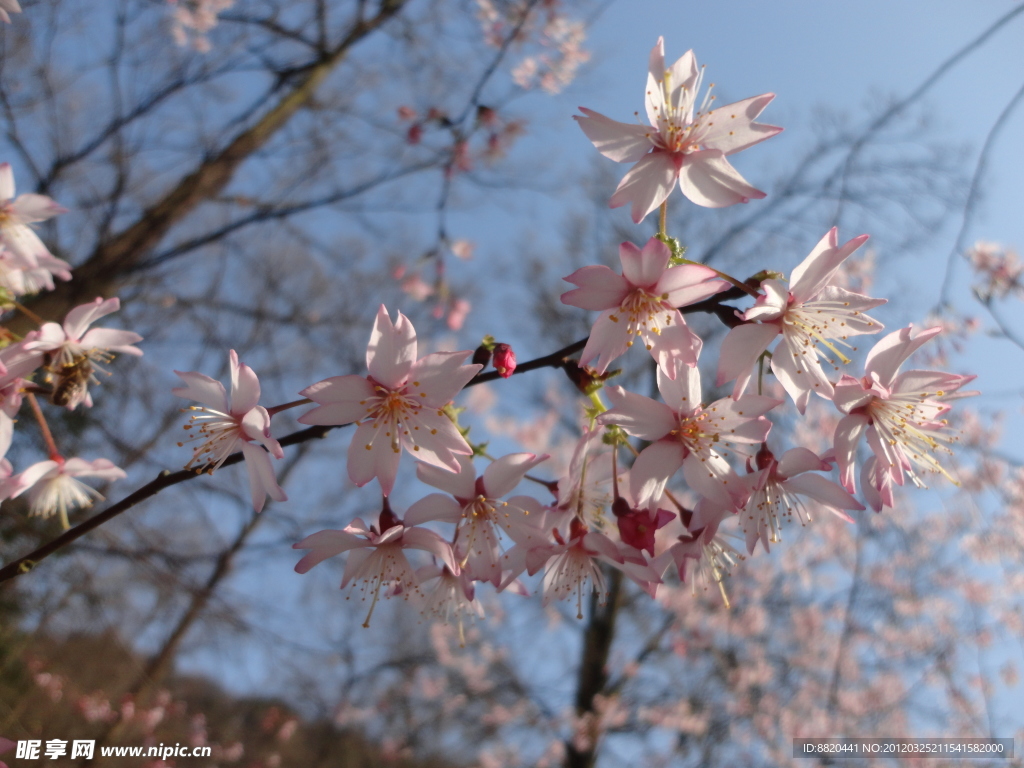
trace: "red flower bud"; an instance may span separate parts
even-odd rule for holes
[[[492,362],[494,367],[503,378],[508,378],[514,373],[517,363],[515,353],[509,345],[504,343],[499,343],[494,345]]]

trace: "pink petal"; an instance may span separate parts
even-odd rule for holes
[[[468,500],[476,497],[476,473],[471,456],[461,455],[456,458],[461,471],[455,472],[421,462],[417,464],[417,477],[422,482],[446,492],[457,498]]]
[[[19,196],[12,204],[11,208],[21,223],[28,224],[46,220],[56,215],[66,213],[67,209],[62,207],[50,198],[40,194],[28,193]]]
[[[609,206],[615,208],[631,203],[631,218],[637,224],[665,201],[675,185],[679,174],[672,156],[664,152],[656,151],[643,157],[622,179],[610,201]]]
[[[198,372],[186,372],[174,371],[175,374],[185,382],[186,386],[174,388],[170,391],[176,396],[196,401],[224,414],[228,413],[227,395],[223,386],[220,382]]]
[[[701,405],[702,395],[700,373],[696,366],[677,367],[675,379],[671,377],[659,367],[657,374],[657,383],[659,391],[668,408],[677,413],[691,413]]]
[[[13,198],[15,194],[15,185],[12,167],[9,163],[5,163],[0,164],[0,202]]]
[[[404,430],[401,437],[402,443],[411,454],[420,461],[456,472],[461,470],[457,455],[472,455],[472,450],[464,438],[448,417],[435,411],[425,410],[416,417],[409,420],[407,427],[413,427],[407,434]]]
[[[683,474],[688,486],[702,496],[724,507],[732,507],[734,503],[734,494],[739,495],[739,490],[730,492],[730,486],[736,476],[726,460],[712,450],[708,455],[702,456],[691,454],[683,461]]]
[[[462,365],[473,354],[469,350],[460,352],[443,352],[430,354],[416,361],[409,370],[407,390],[423,398],[423,403],[434,408],[440,408],[449,403],[471,378],[478,373],[483,366],[476,364]]]
[[[85,476],[95,477],[107,481],[113,481],[127,478],[127,473],[107,459],[102,458],[89,461],[76,457],[66,460],[61,473],[74,477]]]
[[[407,510],[404,521],[407,526],[419,525],[425,522],[438,521],[456,524],[462,519],[462,506],[455,501],[450,495],[437,493],[433,493],[417,501]]]
[[[262,510],[267,494],[277,501],[286,501],[287,497],[283,489],[278,485],[269,454],[262,448],[251,443],[243,442],[242,447],[248,473],[251,496],[254,508],[257,513]]]
[[[771,360],[771,369],[787,393],[793,400],[800,414],[805,413],[811,392],[815,391],[827,398],[833,395],[830,383],[825,378],[820,366],[811,354],[800,354],[799,361],[788,344],[780,344],[776,348]],[[814,387],[814,383],[818,383],[819,387]]]
[[[52,460],[46,460],[32,465],[17,475],[11,476],[4,481],[4,485],[10,492],[9,498],[15,498],[34,486],[45,477],[56,474],[59,469],[59,464]]]
[[[781,132],[781,127],[753,122],[775,97],[774,93],[767,93],[715,109],[701,122],[707,129],[702,138],[702,143],[709,148],[721,150],[728,155],[744,150]]]
[[[753,371],[757,359],[767,348],[779,332],[778,326],[771,324],[757,324],[747,323],[732,328],[723,340],[721,346],[716,384],[720,386],[739,376],[743,381],[738,381],[733,396],[737,397],[743,390]]]
[[[630,488],[639,508],[647,507],[650,502],[660,498],[669,479],[683,464],[686,450],[682,444],[675,440],[658,440],[647,447],[638,455],[630,472]]]
[[[899,374],[893,382],[892,387],[893,392],[900,393],[921,393],[926,396],[937,397],[943,397],[956,390],[976,377],[972,376],[964,376],[937,371],[911,370]]]
[[[385,435],[383,425],[379,429],[369,422],[359,426],[350,444],[347,455],[348,474],[353,483],[360,487],[364,486],[377,476],[379,480],[385,496],[389,495],[393,487],[400,459],[400,450],[393,450],[391,439]]]
[[[440,560],[454,573],[459,573],[459,567],[456,562],[450,545],[434,532],[424,529],[412,527],[406,527],[402,539],[402,547],[418,549],[429,552]]]
[[[561,294],[561,300],[564,304],[590,310],[600,311],[619,307],[631,290],[629,283],[625,278],[604,265],[589,265],[581,268],[563,279],[580,287]]]
[[[612,361],[624,354],[631,339],[627,329],[626,319],[616,308],[607,310],[601,314],[595,322],[580,359],[580,365],[592,365],[599,374],[604,373]],[[599,357],[599,365],[592,362]]]
[[[83,337],[90,324],[102,317],[119,310],[120,303],[117,297],[105,300],[98,297],[92,302],[78,306],[69,311],[64,321],[63,326],[68,339],[78,341]]]
[[[382,303],[378,311],[366,353],[367,367],[370,374],[376,381],[391,389],[395,389],[404,384],[417,355],[416,333],[410,321],[399,311],[397,323],[392,323],[386,308]]]
[[[607,392],[613,408],[598,417],[598,424],[616,424],[631,435],[645,440],[654,441],[663,437],[678,424],[677,418],[669,406],[637,394],[626,391],[620,387],[608,387]]]
[[[378,550],[369,548],[368,544],[363,543],[366,548],[358,548],[351,551],[346,560],[341,585],[342,590],[353,580],[357,581],[366,578],[373,578],[379,569],[380,555]]]
[[[844,374],[834,386],[832,399],[837,408],[844,413],[849,413],[854,409],[865,405],[873,399],[874,394],[865,389],[861,381],[848,375]]]
[[[231,374],[231,390],[230,399],[233,415],[239,416],[247,413],[257,406],[260,398],[260,387],[257,375],[250,367],[238,361],[238,357],[234,350],[230,350]]]
[[[652,289],[664,273],[671,257],[671,252],[667,246],[656,238],[652,237],[644,246],[642,251],[630,242],[624,242],[620,244],[619,253],[623,271],[623,276],[634,285],[641,288]]]
[[[516,453],[504,456],[491,463],[484,471],[483,484],[488,498],[498,499],[514,490],[526,474],[535,467],[549,458],[547,454],[537,456],[531,453]]]
[[[595,531],[590,531],[582,537],[582,545],[585,550],[607,558],[615,563],[622,564],[625,560],[617,545],[605,535]]]
[[[673,322],[658,335],[642,329],[641,336],[649,348],[653,358],[657,361],[660,371],[669,376],[677,376],[680,369],[687,368],[695,368],[702,346],[702,340],[688,327],[679,311],[673,310]]]
[[[788,490],[809,497],[828,507],[839,516],[851,523],[855,521],[850,516],[843,514],[838,510],[864,510],[864,506],[857,501],[848,493],[833,482],[818,474],[809,473],[788,479],[780,484]]]
[[[362,538],[340,530],[322,530],[307,537],[293,545],[293,549],[306,549],[312,550],[295,565],[295,572],[302,574],[308,572],[311,568],[328,558],[349,550],[367,546],[367,541]]]
[[[664,49],[664,39],[660,35],[649,55],[649,73],[654,80],[659,80],[663,78],[665,72]]]
[[[761,283],[762,294],[758,296],[755,304],[744,313],[743,318],[748,321],[769,321],[776,320],[782,316],[788,306],[789,296],[789,289],[781,280],[769,279]]]
[[[862,235],[850,240],[841,247],[838,247],[837,228],[833,227],[818,243],[804,261],[793,270],[790,282],[790,290],[796,303],[803,303],[816,295],[825,286],[845,260],[865,242],[869,239],[869,235]]]
[[[652,292],[657,295],[668,294],[664,301],[673,307],[683,307],[701,301],[730,287],[726,281],[720,279],[712,269],[699,265],[680,265],[668,268],[656,284]]]
[[[919,348],[926,342],[941,332],[941,327],[935,327],[921,331],[915,335],[913,324],[887,335],[880,340],[867,355],[864,369],[867,375],[876,374],[881,384],[886,387],[890,387],[900,366]]]
[[[778,462],[777,469],[779,475],[786,478],[790,478],[796,475],[811,471],[829,471],[831,467],[830,463],[824,461],[811,451],[802,447],[797,447],[785,452]]]
[[[138,356],[143,355],[143,351],[132,345],[144,339],[140,335],[132,331],[102,328],[95,328],[86,332],[81,338],[81,343],[84,347],[102,349],[120,353]]]
[[[573,116],[578,124],[600,153],[615,162],[636,162],[653,147],[651,137],[656,131],[649,126],[618,122],[596,112],[582,107],[578,107],[584,116]]]
[[[699,205],[715,208],[728,206],[766,197],[765,193],[751,186],[730,164],[721,151],[708,149],[686,155],[679,172],[679,182],[682,193],[690,200]]]
[[[836,460],[840,475],[840,482],[847,491],[854,493],[856,489],[854,476],[857,446],[869,423],[869,418],[861,414],[847,415],[838,422],[834,435],[834,447]]]
[[[352,375],[327,378],[307,388],[298,393],[321,405],[299,416],[298,423],[316,425],[339,425],[353,423],[368,415],[368,406],[365,402],[376,395],[373,385],[364,377]]]

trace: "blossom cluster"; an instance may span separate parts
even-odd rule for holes
[[[747,555],[780,541],[782,528],[826,510],[851,523],[850,512],[894,507],[896,485],[923,485],[928,474],[952,477],[942,460],[958,437],[944,418],[972,376],[901,368],[940,329],[908,327],[883,335],[866,355],[863,375],[850,374],[855,337],[880,334],[884,328],[873,312],[886,302],[845,288],[839,273],[845,261],[869,239],[865,234],[842,243],[832,227],[788,276],[768,270],[745,282],[683,257],[677,241],[665,232],[665,209],[674,186],[698,206],[718,208],[765,197],[733,168],[726,157],[774,136],[782,129],[754,121],[774,97],[771,93],[713,109],[714,96],[700,94],[703,75],[691,51],[667,67],[661,39],[651,51],[645,101],[649,125],[619,123],[587,108],[576,118],[587,137],[608,159],[634,164],[610,200],[611,208],[629,204],[635,223],[661,207],[660,233],[643,244],[621,243],[621,273],[602,265],[586,266],[564,278],[575,287],[561,295],[564,304],[599,313],[576,367],[576,383],[588,398],[585,423],[567,472],[553,479],[543,477],[548,456],[522,452],[492,458],[459,427],[451,399],[481,371],[466,351],[417,356],[416,332],[407,318],[380,307],[367,351],[367,375],[333,376],[302,391],[317,406],[298,419],[307,425],[356,425],[346,458],[349,478],[359,487],[378,480],[383,500],[378,518],[312,534],[294,546],[308,551],[295,569],[302,573],[335,554],[348,553],[342,585],[362,584],[370,616],[380,596],[418,598],[425,614],[460,618],[481,612],[475,590],[480,583],[524,593],[521,575],[543,573],[543,603],[571,598],[580,617],[589,591],[605,592],[605,567],[616,568],[653,597],[670,574],[685,582],[724,589],[723,578],[744,555],[732,545],[728,526],[739,528]],[[833,403],[839,414],[830,450],[821,453],[772,439],[772,419],[783,414],[787,401],[765,394],[764,376],[773,376],[797,413],[804,414],[812,398]],[[736,307],[715,366],[718,387],[733,382],[731,394],[708,402],[702,384],[703,340],[686,324],[685,313],[747,296],[747,308]],[[655,363],[660,401],[605,383],[611,366],[639,340]],[[403,452],[413,456],[419,481],[438,490],[411,504],[402,518],[390,505]],[[432,564],[415,568],[409,550],[430,553]],[[528,480],[542,493],[512,495]],[[871,451],[866,461],[858,455],[862,443]]]
[[[0,501],[28,493],[30,514],[45,517],[59,514],[62,525],[69,528],[69,513],[88,506],[103,496],[77,478],[90,477],[108,482],[126,477],[124,472],[107,459],[66,458],[59,452],[35,395],[46,395],[52,404],[70,410],[94,405],[89,386],[99,383],[96,374],[109,374],[105,367],[117,354],[142,355],[142,351],[134,345],[143,338],[132,331],[90,327],[95,321],[120,309],[119,299],[96,299],[69,311],[62,324],[39,321],[39,328],[16,340],[8,333],[0,353]],[[18,302],[18,298],[54,288],[53,277],[71,280],[71,265],[52,254],[32,226],[67,211],[45,195],[29,193],[16,196],[13,170],[8,162],[0,165],[0,300],[6,308],[16,308],[39,320]],[[25,399],[29,400],[47,445],[49,456],[16,474],[6,455],[12,443],[15,421]]]

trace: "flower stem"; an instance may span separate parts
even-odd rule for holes
[[[667,200],[661,204],[659,211],[659,224],[658,235],[662,237],[667,237]]]
[[[677,263],[702,266],[712,271],[721,278],[751,296],[756,298],[759,295],[757,291],[745,283],[723,272],[696,261],[683,258]]]
[[[58,450],[43,413],[34,394],[30,392],[25,393],[35,417],[38,423],[51,460],[59,461],[63,458]]]
[[[41,327],[45,322],[42,318],[17,301],[13,302],[14,307],[35,323]]]
[[[271,417],[275,414],[285,410],[314,402],[310,399],[305,398],[298,400],[271,407],[266,410]]]

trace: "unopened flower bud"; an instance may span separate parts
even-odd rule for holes
[[[474,352],[471,362],[486,367],[490,363],[492,355],[492,351],[490,347],[485,344],[481,344]]]
[[[515,353],[509,345],[504,343],[499,343],[494,345],[493,356],[493,366],[503,378],[508,378],[514,373],[517,363]]]

